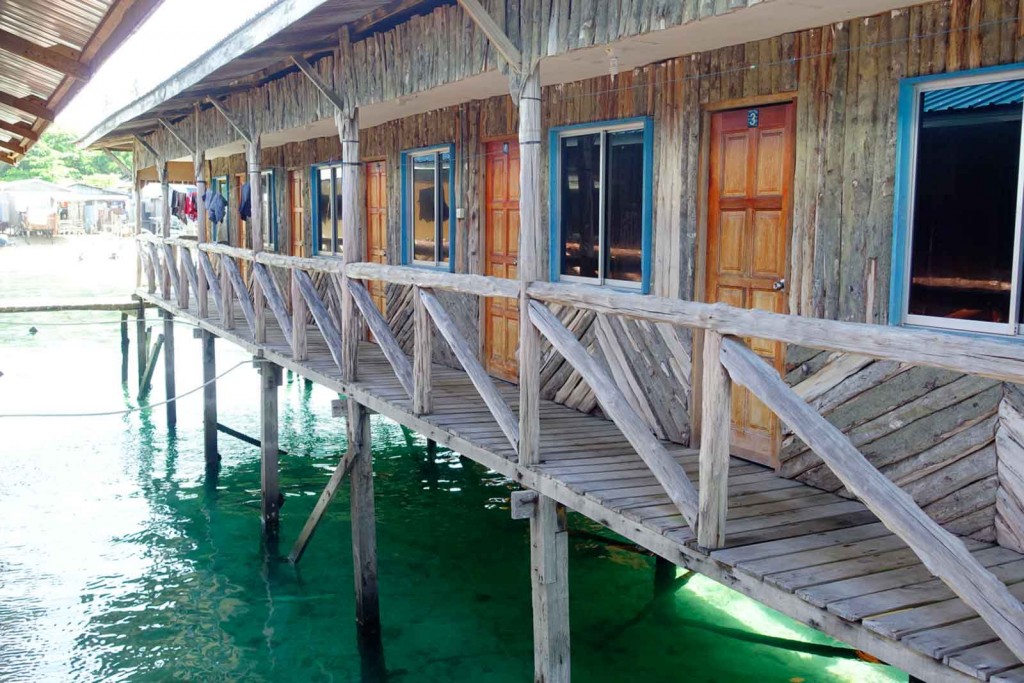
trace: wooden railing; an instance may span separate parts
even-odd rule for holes
[[[1024,609],[1003,584],[971,555],[960,540],[937,524],[901,489],[873,466],[846,436],[813,409],[737,337],[753,337],[983,376],[1003,381],[1024,382],[1024,347],[1011,340],[965,338],[956,334],[831,321],[611,291],[597,287],[535,282],[525,289],[526,317],[592,389],[605,414],[617,425],[706,548],[721,547],[725,542],[728,490],[731,383],[746,387],[796,433],[870,510],[917,554],[926,567],[969,604],[1020,659],[1024,660]],[[345,368],[344,345],[361,332],[353,319],[345,325],[342,305],[346,291],[390,363],[416,414],[431,413],[432,324],[454,353],[512,447],[518,454],[520,423],[434,291],[439,290],[489,297],[521,297],[520,283],[486,276],[449,274],[420,268],[290,257],[183,240],[139,236],[139,248],[145,262],[148,291],[185,308],[190,292],[199,293],[199,273],[204,275],[224,327],[231,329],[232,302],[237,301],[255,340],[260,338],[260,320],[238,263],[246,261],[297,361],[306,358],[306,322],[311,316],[339,368]],[[703,331],[702,435],[699,459],[699,487],[694,486],[604,367],[550,309],[551,304]],[[415,288],[413,357],[406,355],[365,287],[367,279]],[[290,284],[289,296],[279,288],[271,268],[286,269]]]

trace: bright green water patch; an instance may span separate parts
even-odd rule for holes
[[[258,449],[221,435],[222,471],[215,481],[205,475],[202,453],[201,398],[198,394],[181,400],[177,433],[167,433],[162,407],[123,417],[55,420],[0,419],[0,681],[126,680],[277,681],[527,681],[533,676],[527,524],[509,519],[509,482],[444,449],[430,462],[421,439],[410,448],[397,425],[376,416],[373,422],[385,676],[364,676],[356,643],[347,493],[339,494],[299,568],[266,553],[260,542]],[[907,680],[894,670],[849,659],[836,643],[703,577],[692,577],[656,599],[652,558],[589,537],[603,530],[581,518],[571,517],[570,572],[573,673],[575,681],[764,681],[780,683]],[[133,383],[127,392],[120,386],[117,314],[81,314],[31,318],[37,322],[110,320],[114,325],[44,327],[31,336],[23,325],[0,325],[0,413],[94,411],[135,405]],[[287,378],[281,394],[282,460],[282,554],[286,553],[345,446],[343,421],[330,418],[330,392]],[[221,422],[250,434],[258,434],[258,378],[253,368],[243,367],[224,378],[218,386]],[[200,384],[199,344],[185,326],[176,332],[179,392]],[[221,370],[247,358],[227,344],[217,343]],[[162,382],[156,381],[151,401],[163,400]]]

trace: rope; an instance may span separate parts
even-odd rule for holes
[[[184,393],[157,403],[130,408],[126,410],[91,412],[87,413],[20,413],[0,414],[0,419],[5,418],[56,418],[81,417],[125,416],[142,410],[156,408],[178,400],[197,392],[244,365],[248,365],[250,361],[242,361],[208,381]]]

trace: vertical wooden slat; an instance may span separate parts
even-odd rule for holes
[[[306,360],[308,356],[307,337],[307,307],[298,285],[295,268],[290,273],[290,280],[292,312],[291,316],[292,322],[292,351],[293,359],[297,361]]]
[[[719,358],[723,336],[708,329],[704,334],[701,435],[699,461],[699,500],[697,537],[699,545],[706,548],[719,548],[724,546],[727,509],[727,480],[729,471],[731,419],[731,381]]]
[[[414,337],[413,380],[414,384],[413,405],[413,412],[418,415],[422,415],[430,413],[432,409],[432,402],[431,398],[433,341],[431,324],[428,312],[419,293],[419,288],[415,288],[413,299],[414,311]]]

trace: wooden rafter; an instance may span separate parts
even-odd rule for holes
[[[17,144],[17,142],[13,140],[8,141],[6,140],[0,140],[0,148],[5,149],[20,155],[25,153],[25,149],[21,146]]]
[[[522,70],[522,54],[478,0],[457,0],[459,4],[485,34],[491,43],[506,60],[512,69],[518,72]]]
[[[291,60],[315,87],[319,91],[339,110],[344,110],[345,106],[342,97],[332,88],[327,84],[312,65],[304,58],[301,55],[293,54],[290,57]]]
[[[253,134],[225,108],[222,103],[212,97],[208,97],[207,100],[225,119],[238,133],[246,143],[251,145],[253,142]]]
[[[139,142],[150,154],[154,156],[158,163],[163,159],[163,155],[162,155],[140,135],[134,134],[133,136],[135,140]]]
[[[170,122],[163,118],[159,118],[158,121],[170,134],[173,137],[192,155],[194,155],[195,151],[190,143],[189,143],[181,136],[178,133]]]
[[[42,46],[13,33],[0,29],[0,49],[82,81],[90,80],[93,70],[87,65],[82,63],[76,58],[49,47]]]
[[[17,159],[10,155],[6,153],[0,153],[0,162],[6,163],[13,166],[17,163]]]
[[[11,123],[6,121],[0,120],[0,131],[4,131],[34,142],[39,140],[39,134],[26,124],[21,122]]]
[[[13,108],[48,122],[53,122],[56,113],[38,98],[32,97],[17,97],[9,93],[0,91],[0,104]]]
[[[108,148],[103,148],[103,152],[110,158],[130,177],[133,175],[131,167],[130,167],[125,163]]]

